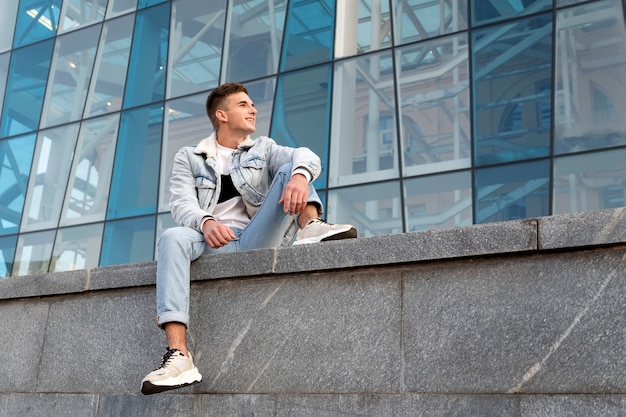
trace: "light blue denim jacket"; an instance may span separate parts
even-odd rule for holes
[[[204,139],[196,146],[183,147],[176,153],[171,178],[171,187],[170,208],[173,218],[179,225],[192,228],[202,233],[201,227],[203,219],[211,218],[219,197],[221,188],[221,179],[217,165],[217,145],[215,132],[209,137]],[[254,215],[264,200],[275,173],[283,164],[292,163],[292,171],[303,168],[307,170],[314,180],[321,174],[321,162],[318,156],[306,147],[294,148],[278,145],[273,139],[263,136],[253,139],[248,136],[233,153],[230,159],[230,173],[234,185],[241,195],[250,218]]]

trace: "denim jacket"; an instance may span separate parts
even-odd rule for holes
[[[203,219],[211,218],[220,194],[221,178],[217,165],[217,145],[215,132],[209,137],[204,139],[196,146],[183,147],[176,153],[171,178],[171,187],[170,208],[173,218],[179,225],[192,228],[202,233],[201,227]],[[275,173],[280,167],[288,163],[292,163],[292,170],[303,168],[310,172],[313,180],[319,176],[321,171],[321,162],[318,156],[306,147],[294,148],[278,145],[273,139],[263,136],[253,139],[248,136],[233,153],[230,159],[230,174],[234,185],[241,195],[250,219],[254,215],[264,200]]]

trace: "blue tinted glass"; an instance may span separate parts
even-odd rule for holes
[[[36,137],[34,133],[26,136],[13,139],[4,140],[0,140],[0,236],[17,232],[22,214],[32,160]]]
[[[37,0],[21,0],[17,18],[16,29],[14,40],[14,48],[32,43],[55,36],[58,24],[62,0],[49,0],[45,1]]]
[[[474,105],[473,123],[474,137],[474,156],[476,165],[481,165],[547,156],[550,146],[552,63],[552,12],[541,16],[520,20],[515,22],[473,31],[473,43],[474,57],[473,61]]]
[[[16,247],[17,235],[0,238],[0,278],[4,278],[10,276],[12,269],[15,252]]]
[[[105,228],[100,261],[100,266],[114,265],[150,261],[154,259],[154,249],[156,220],[156,216],[147,216],[149,217],[133,218],[119,221],[107,222]]]
[[[134,34],[132,44],[128,75],[124,100],[124,108],[128,108],[158,101],[164,99],[165,89],[165,77],[168,45],[169,23],[169,11],[170,7],[169,3],[159,6],[150,8],[137,13]]]
[[[475,201],[476,223],[482,223],[512,220],[549,215],[549,201],[550,181],[549,160],[542,160],[533,162],[475,170]]]
[[[472,25],[474,26],[512,18],[519,16],[527,15],[550,9],[552,6],[552,0],[471,0]]]
[[[166,2],[168,0],[139,0],[137,8],[139,9]]]
[[[38,126],[42,107],[54,41],[50,40],[13,51],[11,61],[0,127],[0,137],[20,134],[36,130]]]
[[[330,86],[331,66],[324,66],[281,76],[278,83],[274,110],[272,115],[271,136],[280,144],[293,147],[305,146],[311,149],[321,158],[323,167],[327,167],[330,108]],[[327,183],[325,175],[321,175],[315,182],[316,187],[323,188]],[[306,106],[300,105],[307,102]]]
[[[138,215],[156,213],[156,208],[158,184],[163,112],[161,105],[157,105],[124,112],[121,120],[107,213],[107,219],[111,219]]]
[[[334,36],[335,2],[327,0],[296,0],[289,3],[281,64],[282,70],[286,70],[329,61],[332,57]]]

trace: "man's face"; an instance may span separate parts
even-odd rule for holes
[[[230,95],[225,98],[225,103],[224,110],[222,110],[226,116],[229,130],[243,133],[243,134],[247,135],[255,132],[256,116],[257,111],[250,97],[245,92],[239,92]]]

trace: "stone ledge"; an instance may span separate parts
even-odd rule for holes
[[[392,235],[379,236],[319,244],[265,249],[202,257],[192,264],[192,281],[198,281],[226,278],[261,276],[271,274],[300,273],[375,266],[524,252],[585,247],[626,243],[626,208],[621,208],[536,218]],[[38,275],[5,278],[0,280],[0,300],[78,293],[95,290],[113,289],[155,285],[156,262],[146,262]]]

